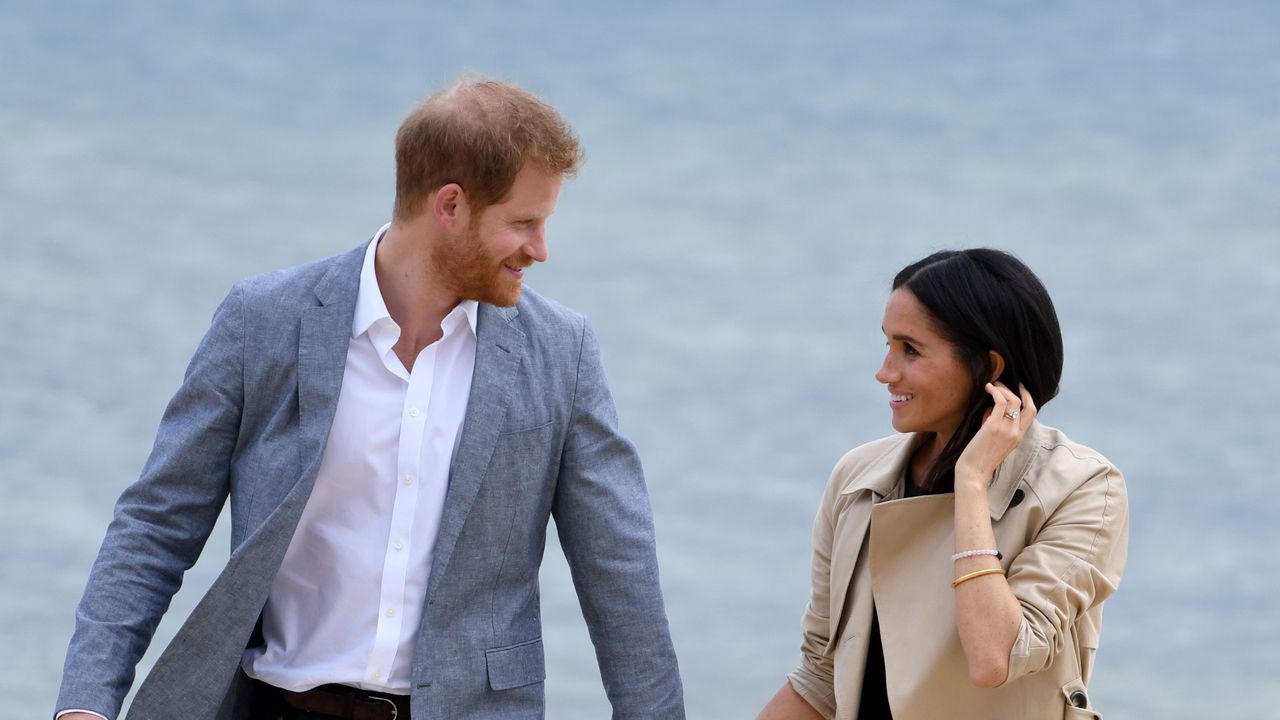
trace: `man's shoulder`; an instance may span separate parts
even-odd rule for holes
[[[235,284],[232,292],[240,295],[248,305],[257,306],[266,303],[277,308],[292,302],[308,305],[315,304],[316,294],[323,285],[329,283],[350,284],[350,290],[355,291],[358,287],[359,272],[366,244],[362,244],[354,249],[294,266],[270,271],[242,279]]]
[[[552,334],[569,333],[580,336],[587,321],[583,314],[535,291],[527,287],[521,290],[521,296],[516,308],[518,312],[517,321],[526,328],[530,328],[539,334],[545,333]]]

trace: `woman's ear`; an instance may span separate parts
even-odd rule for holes
[[[994,350],[988,350],[988,361],[991,372],[988,382],[996,382],[1002,375],[1005,367],[1005,363],[1003,357],[999,353]]]

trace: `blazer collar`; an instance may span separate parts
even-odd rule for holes
[[[862,492],[874,493],[876,502],[894,493],[913,453],[926,440],[926,435],[918,432],[894,436],[895,442],[890,443],[881,454],[868,463],[863,471],[841,491],[840,495],[850,495]],[[1034,421],[1021,442],[997,469],[987,493],[991,520],[999,520],[1008,508],[1020,482],[1025,478],[1034,460],[1044,446],[1044,428],[1038,421]]]
[[[345,306],[349,305],[353,314],[360,283],[360,273],[368,246],[372,239],[349,251],[338,256],[313,289],[322,307],[337,304]],[[348,337],[351,330],[348,326]]]
[[[365,245],[336,258],[313,289],[319,304],[303,309],[299,330],[297,370],[297,379],[301,446],[302,456],[308,465],[305,477],[312,481],[318,468],[336,407],[342,380],[359,283],[360,271]]]
[[[510,325],[519,314],[518,305],[503,307],[482,303],[477,306],[477,316],[476,321],[478,338],[481,336],[480,324],[481,325],[480,317],[484,315],[493,315],[500,319],[502,324],[491,323],[492,327],[486,329],[484,337],[492,337],[496,338],[514,332],[522,336],[522,332]]]

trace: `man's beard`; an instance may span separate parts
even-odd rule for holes
[[[479,236],[479,223],[477,217],[464,234],[433,247],[433,264],[439,273],[439,281],[452,292],[465,300],[473,300],[503,307],[515,305],[520,297],[521,279],[513,276],[503,267],[504,263],[519,267],[528,267],[533,261],[521,252],[507,258],[494,258],[488,254]]]

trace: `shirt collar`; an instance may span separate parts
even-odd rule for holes
[[[464,300],[454,307],[451,311],[443,320],[441,324],[445,336],[451,335],[458,326],[465,321],[465,325],[470,331],[472,335],[476,335],[477,324],[478,302],[474,300]]]
[[[376,248],[390,226],[389,222],[380,228],[366,248],[361,274],[352,327],[352,338],[358,337],[367,332],[376,324],[382,324],[395,330],[395,337],[399,337],[399,328],[391,317],[387,308],[377,280],[375,264]],[[473,300],[463,300],[443,319],[441,326],[446,336],[451,334],[463,317],[473,336],[477,329],[478,303]]]

